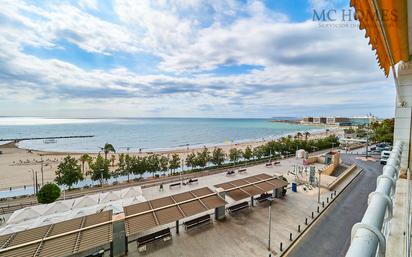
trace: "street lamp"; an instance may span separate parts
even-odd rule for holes
[[[271,207],[273,200],[274,200],[272,196],[268,197],[267,199],[269,202],[269,213],[268,230],[268,245],[269,257],[271,256]]]
[[[43,168],[43,164],[44,160],[43,159],[43,155],[39,155],[41,156],[41,180],[42,184],[41,184],[43,188],[44,183]]]
[[[99,170],[101,171],[101,188],[103,188],[103,175],[104,169]]]
[[[36,194],[36,190],[35,179],[34,170],[32,169],[30,169],[29,172],[32,172],[33,188],[33,192],[35,196]]]

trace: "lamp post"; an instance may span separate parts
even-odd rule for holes
[[[39,155],[41,156],[41,185],[43,188],[44,183],[43,168],[43,161],[44,163],[43,159],[43,155]]]
[[[35,179],[34,175],[35,177],[34,172],[34,170],[32,169],[30,169],[29,172],[32,172],[33,188],[33,194],[36,195],[36,190]]]
[[[101,171],[101,188],[103,188],[103,175],[104,169],[99,170]]]
[[[269,213],[268,230],[268,245],[269,257],[271,257],[271,207],[273,199],[272,197],[268,197],[267,199],[269,202]]]

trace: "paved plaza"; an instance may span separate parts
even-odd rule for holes
[[[180,227],[180,233],[176,234],[175,223],[169,225],[173,232],[172,240],[153,244],[148,247],[145,253],[138,253],[136,242],[129,243],[129,256],[198,256],[268,256],[268,239],[269,203],[265,202],[233,215],[226,214],[226,219],[222,221],[213,220],[213,224],[200,227],[188,232],[184,231],[183,227]],[[305,227],[305,217],[309,224],[312,220],[311,215],[313,211],[317,216],[317,199],[318,189],[303,191],[303,186],[299,186],[297,193],[291,192],[289,187],[285,198],[274,200],[272,205],[271,250],[273,256],[280,256],[280,242],[284,250],[290,243],[290,232],[294,240],[298,233],[298,224],[302,231]],[[201,177],[198,183],[170,189],[168,184],[164,184],[164,190],[159,192],[159,187],[144,188],[143,195],[149,200],[195,189],[207,186],[214,190],[213,185],[263,173],[271,175],[284,175],[291,183],[293,175],[287,175],[288,171],[292,171],[295,164],[301,164],[302,160],[292,158],[284,160],[278,165],[268,168],[264,164],[248,167],[246,173],[228,176],[224,173]],[[326,201],[326,197],[330,197],[330,192],[322,187],[321,192],[321,199]],[[235,203],[230,197],[225,196],[229,206]],[[323,165],[316,164],[318,169]],[[158,226],[154,231],[160,230]],[[208,212],[212,214],[213,210]],[[180,224],[185,221],[181,220]]]

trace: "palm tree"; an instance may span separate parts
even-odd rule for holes
[[[298,140],[303,136],[301,132],[298,132],[296,135],[296,136]]]
[[[310,132],[306,131],[305,133],[304,131],[305,141],[307,141],[308,137],[310,134]]]
[[[108,153],[112,152],[115,153],[116,151],[112,144],[106,143],[102,149],[102,152],[103,150],[105,156],[105,160],[107,160],[107,157]]]
[[[112,168],[114,165],[115,159],[116,161],[116,156],[113,154],[112,154],[110,159]]]
[[[83,154],[79,159],[82,165],[82,171],[84,175],[85,169],[85,164],[86,162],[90,162],[92,158],[89,154]]]

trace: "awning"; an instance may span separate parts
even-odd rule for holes
[[[164,197],[124,207],[125,219],[125,227],[127,236],[133,235],[152,228],[163,225],[213,209],[217,207],[223,206],[227,203],[221,198],[217,194],[207,187],[203,187],[198,189]]]
[[[369,37],[369,44],[371,44],[373,50],[376,50],[376,55],[380,68],[384,69],[385,75],[388,77],[391,65],[391,57],[394,65],[401,61],[409,61],[408,33],[407,12],[407,4],[406,0],[376,0],[378,6],[376,11],[374,0],[351,0],[351,6],[355,8],[356,12],[355,18],[359,20],[360,24],[360,29],[366,29],[365,37]],[[381,15],[383,26],[383,30],[381,27],[378,12],[378,10]],[[385,42],[385,35],[387,40],[388,48]]]
[[[223,189],[233,200],[237,201],[245,199],[249,197],[264,193],[278,188],[282,188],[288,185],[286,181],[276,178],[264,173],[231,181],[215,185],[213,186]]]
[[[65,221],[6,235],[0,236],[0,256],[4,257],[25,256],[40,256],[44,257],[69,256],[101,246],[110,244],[112,240],[112,211],[103,212]]]

